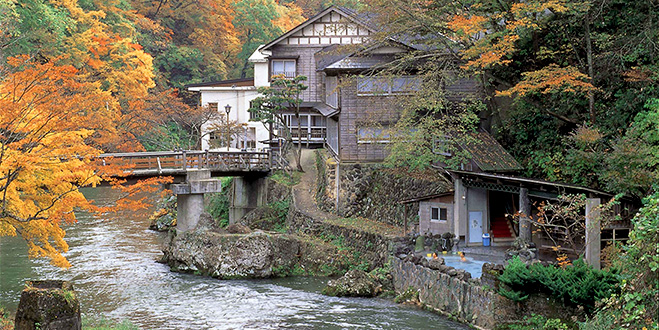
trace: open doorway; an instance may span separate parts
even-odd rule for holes
[[[489,191],[489,198],[490,232],[494,243],[512,242],[517,235],[513,220],[518,210],[519,196],[516,194],[505,192],[493,191]]]

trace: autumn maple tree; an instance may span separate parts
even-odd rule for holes
[[[99,184],[100,178],[94,170],[91,158],[102,152],[87,142],[94,132],[81,123],[101,122],[113,119],[104,115],[105,101],[111,102],[110,94],[99,89],[97,84],[83,81],[74,67],[54,63],[38,64],[25,57],[11,58],[0,82],[0,182],[0,236],[20,235],[28,244],[30,257],[44,256],[51,259],[54,265],[62,267],[70,266],[61,253],[69,249],[63,238],[65,233],[60,225],[75,222],[75,208],[89,209],[90,204],[77,188],[82,186]]]

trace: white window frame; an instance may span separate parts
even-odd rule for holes
[[[270,65],[270,78],[272,79],[273,76],[283,74],[285,75],[285,78],[294,78],[297,74],[297,60],[295,59],[272,59]],[[283,72],[277,71],[275,71],[275,64],[276,62],[280,62],[283,64],[284,70]],[[286,63],[291,63],[292,61],[294,69],[294,70],[290,72],[285,70],[286,66]]]
[[[448,222],[448,209],[447,207],[435,206],[431,206],[430,209],[430,221],[435,222],[445,223]],[[437,218],[433,218],[433,212],[436,208],[437,212]],[[442,219],[442,210],[446,211],[445,212],[445,217],[446,218]]]
[[[334,109],[338,109],[339,104],[338,81],[338,76],[327,76],[325,80],[326,96],[326,104]]]

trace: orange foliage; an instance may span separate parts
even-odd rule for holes
[[[506,65],[510,63],[509,57],[517,50],[515,44],[520,38],[521,34],[540,29],[542,21],[551,15],[571,11],[578,11],[587,9],[587,5],[579,1],[559,0],[531,0],[527,1],[514,1],[507,11],[493,11],[491,7],[473,6],[465,12],[454,16],[447,24],[448,28],[455,32],[456,38],[466,46],[462,54],[464,59],[468,61],[464,67],[476,71],[480,71],[498,65]]]
[[[74,209],[94,210],[94,206],[79,192],[79,187],[100,184],[102,177],[92,158],[102,152],[95,144],[96,128],[109,129],[118,115],[114,107],[105,106],[114,102],[111,92],[103,90],[99,82],[89,81],[86,75],[71,65],[59,65],[59,58],[43,64],[32,61],[26,56],[8,59],[10,69],[0,75],[0,170],[0,236],[20,236],[27,242],[30,257],[48,257],[55,266],[66,267],[71,266],[62,255],[68,248],[61,225],[76,222]],[[150,182],[121,189],[128,195],[153,188],[144,187]],[[136,203],[120,202],[116,206],[133,208],[142,207],[139,199]]]
[[[292,29],[303,22],[305,19],[303,15],[303,10],[294,3],[289,3],[284,5],[277,5],[276,8],[279,17],[273,20],[273,25],[280,28],[283,31],[288,31]]]
[[[587,75],[582,73],[576,68],[571,66],[565,67],[560,67],[554,63],[542,69],[531,72],[523,73],[523,79],[514,87],[505,91],[497,93],[501,96],[511,96],[515,94],[523,96],[529,93],[538,93],[545,94],[558,91],[572,93],[586,93],[597,89],[590,83]]]

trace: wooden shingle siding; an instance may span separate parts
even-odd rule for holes
[[[451,83],[445,87],[447,99],[453,102],[461,101],[467,99],[482,99],[482,90],[480,82],[475,79],[470,79],[464,78]]]
[[[359,161],[364,162],[377,161],[381,161],[387,156],[386,143],[358,143],[357,135],[359,127],[377,125],[384,127],[394,123],[398,120],[400,111],[396,105],[396,97],[370,96],[357,96],[356,80],[343,76],[340,83],[340,102],[341,112],[339,116],[340,126],[340,157],[342,161]]]
[[[277,45],[272,48],[272,57],[279,58],[283,58],[288,57],[293,58],[297,58],[296,65],[296,74],[306,76],[307,80],[305,83],[309,88],[303,92],[301,96],[304,102],[325,102],[323,84],[324,84],[323,77],[324,73],[316,71],[316,66],[314,54],[322,49],[324,47],[303,47],[283,46]]]

